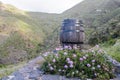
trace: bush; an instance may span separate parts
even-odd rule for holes
[[[93,49],[86,51],[82,51],[82,52],[78,50],[72,50],[64,49],[66,50],[61,50],[57,52],[59,53],[46,55],[44,57],[46,61],[44,63],[42,67],[43,71],[45,71],[45,73],[54,74],[58,74],[68,77],[77,77],[83,79],[89,78],[94,79],[100,79],[104,80],[104,79],[106,80],[107,78],[107,80],[114,77],[113,71],[114,69],[111,62],[109,62],[109,60],[104,52],[105,51],[99,50],[93,50]]]

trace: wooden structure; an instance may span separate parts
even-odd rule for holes
[[[82,46],[80,45],[84,43],[85,36],[84,32],[83,23],[81,20],[71,19],[65,19],[63,22],[62,27],[61,25],[60,38],[60,42],[64,48],[65,45],[68,45],[72,47],[72,49],[74,45],[77,44],[77,46]]]

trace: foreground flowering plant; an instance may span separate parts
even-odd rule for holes
[[[108,80],[112,78],[114,78],[114,73],[113,75],[114,69],[111,62],[109,60],[104,52],[105,51],[92,49],[85,51],[80,51],[76,49],[77,50],[68,49],[64,49],[66,50],[59,50],[58,53],[52,54],[52,53],[46,56],[44,56],[44,57],[46,61],[43,65],[42,68],[46,73],[55,74],[57,74],[62,75],[68,77],[77,77],[81,79],[91,78],[92,79],[97,79]]]

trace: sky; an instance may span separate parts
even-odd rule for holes
[[[11,4],[20,9],[28,11],[35,11],[40,12],[55,13],[61,13],[66,10],[74,6],[84,0],[0,0],[2,2],[7,4]]]

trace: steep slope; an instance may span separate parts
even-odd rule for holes
[[[13,6],[6,4],[0,3],[0,63],[7,64],[11,63],[15,63],[26,59],[29,59],[36,56],[42,49],[41,49],[44,44],[44,42],[46,39],[58,25],[56,21],[56,18],[57,14],[52,14],[38,13],[26,12],[18,9]]]
[[[62,14],[68,17],[79,18],[80,18],[87,15],[91,13],[93,14],[95,12],[99,12],[103,10],[108,10],[108,9],[112,11],[114,9],[119,6],[119,2],[118,4],[119,0],[84,0],[84,1],[80,3],[73,7],[74,8],[69,9]]]
[[[84,1],[80,3],[74,7],[68,10],[63,13],[63,16],[67,18],[74,18],[81,19],[83,20],[85,25],[86,39],[89,44],[94,45],[98,44],[102,44],[102,46],[107,53],[108,51],[108,54],[118,61],[120,61],[120,55],[119,57],[120,50],[118,49],[119,47],[119,45],[115,46],[113,45],[119,44],[120,34],[120,0],[84,0]]]
[[[106,27],[107,29],[110,25],[110,22],[113,21],[114,18],[116,21],[116,17],[119,17],[120,7],[120,0],[84,0],[84,1],[78,4],[72,8],[64,12],[62,15],[67,18],[73,18],[82,19],[84,21],[86,34],[87,39],[92,36],[91,34],[96,31],[96,32],[100,31],[99,32],[102,33],[101,31],[106,30]]]

